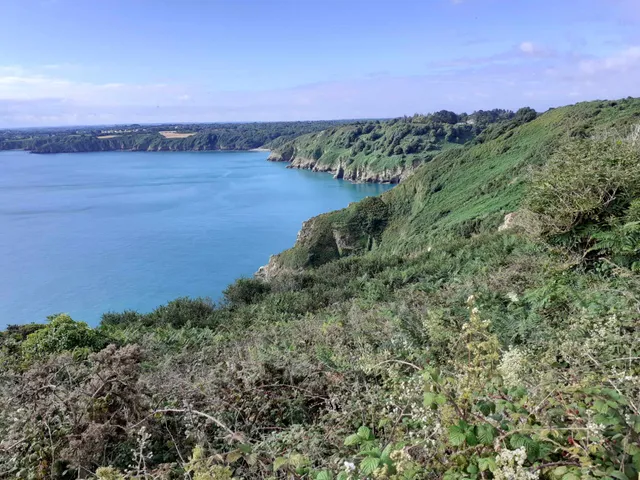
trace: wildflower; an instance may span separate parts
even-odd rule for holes
[[[511,347],[508,351],[504,353],[498,367],[498,371],[502,377],[505,385],[509,387],[515,387],[522,383],[522,377],[526,368],[526,359],[524,354],[519,348]]]
[[[355,464],[352,462],[345,461],[344,464],[344,468],[345,468],[347,472],[351,472],[355,470]]]
[[[537,480],[539,476],[538,472],[531,472],[523,466],[527,458],[526,450],[523,446],[515,450],[509,450],[505,449],[501,451],[496,458],[496,463],[497,469],[494,473],[494,480]]]
[[[519,298],[516,292],[510,292],[506,295],[508,299],[515,303],[519,301]]]
[[[605,427],[602,425],[591,421],[589,422],[588,422],[586,426],[587,432],[589,435],[593,437],[597,437],[601,435],[604,430]]]

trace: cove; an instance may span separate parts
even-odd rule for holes
[[[8,325],[44,321],[47,315],[66,312],[74,318],[96,326],[103,312],[129,309],[146,312],[179,296],[219,298],[223,289],[238,277],[251,275],[274,254],[292,246],[303,221],[318,214],[345,207],[351,202],[381,193],[391,186],[376,184],[352,184],[324,174],[286,168],[286,164],[267,162],[267,152],[110,152],[37,155],[19,151],[0,152],[0,330]]]

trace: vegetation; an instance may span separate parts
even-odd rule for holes
[[[359,181],[388,182],[397,183],[416,167],[433,159],[441,152],[469,142],[493,123],[513,118],[515,114],[506,110],[477,111],[471,115],[442,111],[427,115],[417,115],[385,121],[368,121],[333,127],[322,131],[301,136],[276,147],[270,160],[291,162],[294,167],[334,172],[336,177]],[[536,112],[530,109],[523,109],[515,116],[519,119],[535,118]]]
[[[119,150],[150,151],[168,150],[177,151],[232,150],[248,150],[254,148],[276,146],[287,140],[299,135],[321,130],[343,122],[339,121],[317,121],[313,122],[285,122],[241,123],[160,125],[150,126],[133,125],[101,128],[94,127],[66,129],[56,128],[0,131],[0,150],[21,149],[39,153],[84,152]],[[176,138],[166,138],[167,131],[176,132]],[[193,135],[184,137],[188,133]]]
[[[178,299],[148,314],[109,312],[96,330],[56,314],[44,325],[11,326],[0,338],[0,478],[194,479],[268,478],[357,479],[636,479],[640,470],[640,278],[637,273],[640,251],[639,224],[640,100],[628,99],[615,102],[594,102],[556,109],[535,117],[526,113],[488,127],[466,146],[441,152],[398,186],[383,195],[307,221],[294,248],[272,259],[263,279],[243,279],[228,288],[218,305],[204,299]]]

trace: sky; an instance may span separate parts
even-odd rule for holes
[[[480,109],[532,107],[537,110],[587,100],[640,96],[640,0],[106,0],[2,0],[0,12],[0,127],[11,127],[136,123],[305,120],[395,117],[446,109],[465,113]]]

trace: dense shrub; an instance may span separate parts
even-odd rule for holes
[[[211,300],[207,298],[197,298],[193,299],[186,297],[181,297],[159,307],[152,312],[143,316],[142,321],[148,325],[169,325],[175,328],[189,325],[198,326],[214,326],[209,324],[209,322],[215,310],[215,306]]]
[[[124,326],[136,323],[142,319],[142,315],[136,311],[130,310],[126,310],[123,312],[108,312],[104,313],[101,317],[101,325],[105,326],[110,325],[117,326]]]
[[[91,328],[86,323],[73,321],[70,316],[62,313],[50,319],[45,326],[29,334],[21,345],[21,352],[27,362],[43,359],[51,355],[65,352],[84,353],[98,350],[106,344],[106,340],[99,331]]]
[[[239,306],[254,303],[258,301],[270,291],[270,285],[262,280],[251,278],[242,278],[231,284],[224,290],[223,295],[225,302],[231,306]]]
[[[595,233],[603,229],[608,230],[615,220],[624,216],[631,205],[632,201],[640,195],[640,149],[628,142],[623,141],[599,140],[588,139],[569,142],[563,145],[550,161],[536,176],[529,192],[528,208],[538,216],[542,234],[562,241],[573,248],[586,249],[592,245],[592,238]]]

